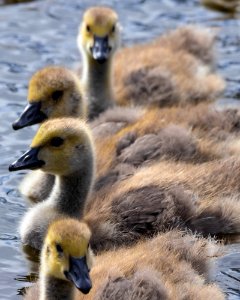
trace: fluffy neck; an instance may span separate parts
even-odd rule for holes
[[[112,88],[112,58],[109,58],[105,63],[101,64],[96,61],[92,58],[83,50],[82,51],[83,61],[83,65],[82,80],[84,87],[85,96],[88,102],[89,110],[89,119],[92,119],[96,117],[102,112],[108,108],[114,106],[114,100]]]
[[[54,277],[47,275],[43,276],[45,277],[40,278],[40,300],[73,300],[74,298],[74,287],[71,283],[64,280],[58,279]]]
[[[85,159],[84,164],[80,170],[69,175],[65,176],[56,176],[55,183],[50,199],[53,203],[57,210],[60,214],[64,214],[68,216],[77,218],[82,217],[84,208],[88,195],[91,190],[93,180],[94,172],[94,167],[93,154],[89,152],[89,157]]]

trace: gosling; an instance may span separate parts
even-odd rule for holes
[[[167,106],[192,104],[215,99],[222,91],[225,85],[223,80],[217,75],[213,73],[214,57],[213,45],[215,36],[208,29],[201,29],[189,26],[177,30],[165,35],[158,39],[146,44],[134,46],[122,49],[117,53],[120,43],[120,27],[118,17],[114,10],[104,7],[92,7],[85,12],[81,23],[77,40],[83,63],[82,72],[82,82],[84,86],[84,92],[89,104],[89,116],[91,120],[116,103],[125,106],[135,105]]]
[[[40,278],[38,283],[30,288],[24,299],[40,299],[45,300],[56,299],[60,300],[87,299],[131,299],[136,300],[157,299],[168,300],[189,298],[194,299],[224,299],[224,295],[216,285],[207,283],[209,274],[209,258],[219,254],[218,246],[212,242],[176,231],[160,234],[151,240],[142,242],[131,248],[123,248],[116,251],[107,252],[94,258],[89,244],[91,232],[86,223],[67,218],[57,220],[50,225],[45,239],[41,255]],[[79,294],[76,289],[81,290]]]

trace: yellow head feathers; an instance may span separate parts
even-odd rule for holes
[[[13,124],[13,129],[16,130],[29,126],[43,122],[43,120],[64,117],[78,117],[85,118],[87,113],[87,106],[85,97],[83,95],[81,84],[76,74],[63,67],[53,66],[49,66],[37,71],[32,77],[29,83],[28,96],[28,104],[18,119]]]
[[[81,257],[87,254],[88,247],[91,235],[90,230],[86,223],[79,222],[75,220],[66,218],[67,219],[61,219],[56,221],[51,224],[48,230],[48,233],[45,239],[45,242],[48,246],[61,248],[64,252],[71,256],[76,257]]]
[[[78,45],[83,54],[88,55],[83,57],[83,61],[86,57],[94,60],[102,63],[108,60],[115,52],[118,49],[120,41],[120,27],[118,21],[118,16],[112,9],[105,7],[92,7],[85,12],[80,28],[80,32],[78,36]]]
[[[48,66],[36,72],[32,77],[29,82],[28,97],[28,101],[31,103],[45,100],[52,96],[52,93],[56,91],[64,91],[69,89],[73,89],[75,84],[78,82],[77,76],[72,72],[64,67],[52,66]]]
[[[60,219],[55,221],[49,226],[47,234],[45,238],[44,244],[41,256],[41,276],[49,276],[65,280],[71,281],[78,289],[84,293],[88,293],[91,288],[91,281],[89,275],[89,270],[91,269],[93,261],[93,255],[89,246],[91,232],[86,223],[80,222],[74,219],[66,218],[64,219]]]
[[[31,146],[33,148],[38,147],[42,147],[50,143],[53,138],[59,137],[65,140],[65,139],[74,141],[79,142],[85,142],[85,139],[92,139],[92,136],[90,130],[85,122],[85,121],[75,118],[61,118],[57,119],[50,120],[42,124],[36,134],[32,141]]]
[[[94,146],[91,132],[85,122],[75,118],[63,118],[57,119],[50,120],[42,124],[32,142],[31,148],[38,148],[38,160],[45,162],[41,169],[48,173],[56,175],[63,175],[72,174],[75,172],[80,172],[88,168],[94,168]]]
[[[63,67],[55,66],[50,66],[42,69],[35,73],[32,77],[29,83],[28,96],[28,102],[31,104],[40,103],[40,111],[45,114],[47,119],[63,117],[78,117],[85,118],[87,113],[87,104],[85,99],[83,96],[82,87],[79,79],[76,74],[69,70]],[[33,114],[34,117],[37,114]]]
[[[9,166],[9,171],[14,171],[26,169],[41,169],[50,174],[59,175],[73,175],[82,171],[83,171],[86,176],[86,172],[91,177],[94,173],[95,158],[94,151],[94,146],[91,132],[85,122],[75,118],[63,118],[59,119],[55,119],[47,121],[41,125],[32,142],[31,148],[18,159]]]
[[[82,33],[84,32],[90,34],[96,35],[100,37],[104,37],[104,36],[112,34],[115,30],[114,29],[115,26],[118,21],[118,17],[115,11],[107,7],[92,7],[86,11],[83,17],[82,29]]]

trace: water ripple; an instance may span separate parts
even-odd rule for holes
[[[28,269],[23,258],[18,232],[18,224],[26,209],[26,204],[19,194],[17,188],[25,172],[8,174],[8,165],[27,149],[36,128],[27,128],[18,132],[13,132],[10,125],[19,115],[26,103],[28,81],[31,75],[38,69],[48,64],[59,64],[72,67],[78,63],[80,57],[76,44],[76,36],[83,11],[88,7],[95,4],[97,0],[76,0],[68,1],[64,0],[52,1],[47,0],[9,6],[1,6],[0,13],[0,86],[1,97],[0,108],[0,246],[0,272],[5,275],[0,284],[0,299],[11,300],[18,298],[17,294],[22,292],[23,285],[28,285],[26,277],[17,274],[28,274]],[[123,45],[146,41],[151,39],[168,30],[184,24],[194,23],[219,29],[217,45],[219,55],[218,64],[218,69],[227,81],[228,85],[224,96],[219,102],[222,106],[233,105],[238,106],[240,97],[240,62],[239,58],[240,48],[240,20],[225,18],[222,14],[202,8],[199,0],[130,0],[126,1],[110,0],[99,0],[98,4],[113,7],[118,11],[123,29]],[[216,279],[225,291],[230,300],[240,299],[239,288],[240,272],[239,244],[230,245],[230,254],[219,261],[219,271],[216,275]],[[0,4],[4,2],[0,0]]]

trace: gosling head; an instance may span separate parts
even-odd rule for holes
[[[92,266],[93,259],[93,255],[89,246],[91,234],[90,230],[86,224],[70,218],[68,219],[60,219],[52,223],[49,227],[44,243],[41,255],[41,276],[46,277],[46,276],[72,282],[82,293],[87,294],[90,290],[92,286],[89,272]]]
[[[46,67],[40,70],[33,75],[29,83],[28,94],[28,104],[20,116],[12,125],[13,129],[16,130],[32,125],[40,123],[47,119],[63,117],[80,117],[84,118],[86,115],[86,105],[82,96],[81,88],[79,80],[75,74],[66,68],[54,66]]]
[[[9,171],[14,171],[26,169],[41,169],[50,174],[63,176],[65,175],[69,175],[80,172],[88,167],[93,172],[94,165],[93,142],[91,133],[86,124],[82,121],[76,118],[64,118],[60,119],[54,119],[43,123],[40,127],[31,144],[30,149],[26,152],[17,160],[9,166]]]
[[[92,7],[85,12],[82,23],[80,26],[80,31],[77,39],[79,48],[88,58],[101,64],[105,63],[105,62],[111,58],[118,48],[120,43],[120,26],[118,22],[118,17],[115,11],[109,8],[105,7]]]

